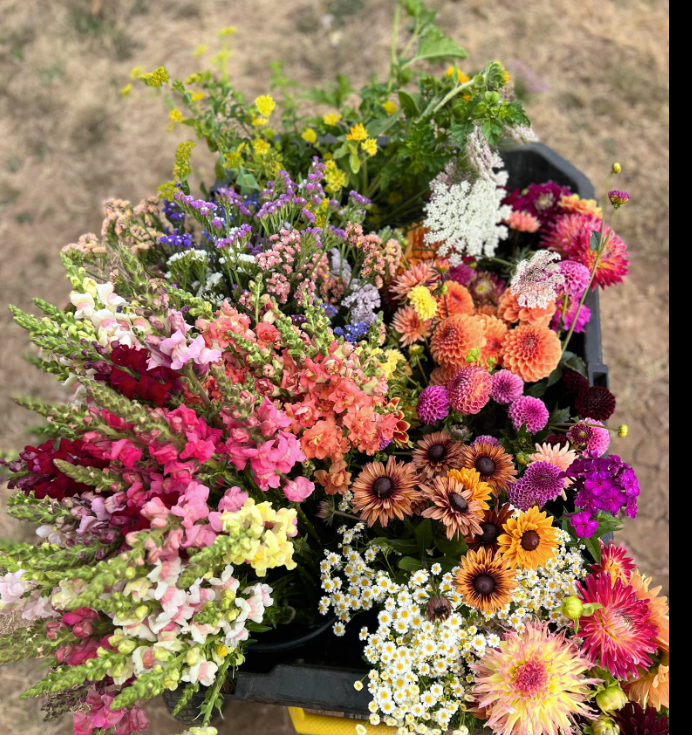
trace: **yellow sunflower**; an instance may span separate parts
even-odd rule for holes
[[[534,570],[545,565],[554,557],[558,547],[558,532],[553,526],[553,518],[534,507],[517,517],[509,519],[504,527],[505,533],[498,538],[500,554],[506,559],[511,568],[529,569]]]

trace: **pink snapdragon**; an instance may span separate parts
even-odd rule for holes
[[[182,524],[184,528],[188,529],[192,527],[196,522],[207,518],[209,514],[209,508],[207,504],[207,500],[209,496],[209,489],[205,486],[199,483],[192,481],[188,486],[184,494],[179,500],[178,504],[171,509],[172,513],[182,518]]]
[[[116,696],[106,693],[100,694],[96,691],[91,691],[87,698],[87,703],[90,707],[89,711],[75,713],[73,722],[74,726],[74,735],[93,735],[95,730],[113,731],[113,735],[130,735],[134,732],[146,731],[149,726],[149,721],[144,711],[135,706],[130,709],[111,710],[111,705]]]
[[[288,481],[284,486],[283,490],[286,497],[290,502],[301,503],[312,495],[315,489],[315,484],[303,476],[299,476],[297,479]]]

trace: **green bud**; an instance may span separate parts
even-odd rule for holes
[[[593,735],[620,735],[620,727],[610,718],[601,718],[592,726]]]
[[[166,662],[170,660],[172,656],[171,652],[164,648],[156,647],[158,648],[154,648],[154,658],[158,661]]]
[[[186,655],[186,660],[187,664],[191,667],[195,666],[201,662],[202,658],[201,651],[197,648],[193,648],[188,651]]]
[[[584,605],[577,597],[572,596],[565,599],[562,605],[562,614],[570,620],[578,621],[584,615]]]
[[[120,643],[117,647],[119,653],[128,655],[132,653],[137,647],[137,642],[131,639],[126,639]]]
[[[147,605],[143,605],[136,608],[135,613],[135,617],[140,621],[147,617],[149,613],[149,609]]]
[[[619,686],[612,686],[598,694],[596,700],[599,707],[605,714],[611,714],[620,710],[628,703],[628,697]]]

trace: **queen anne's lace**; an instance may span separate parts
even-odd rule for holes
[[[560,289],[565,284],[565,277],[562,273],[559,263],[560,255],[544,250],[540,250],[529,260],[522,261],[518,266],[512,282],[512,294],[519,297],[518,301],[519,305],[525,308],[546,308],[557,299]]]
[[[424,238],[429,245],[438,245],[438,254],[449,259],[451,266],[461,265],[463,256],[493,256],[500,242],[508,236],[508,228],[502,224],[511,214],[512,208],[502,204],[505,193],[491,180],[480,178],[474,183],[463,181],[457,184],[446,185],[443,180],[435,180],[432,185],[432,198],[426,209],[427,216],[424,225],[429,231]]]

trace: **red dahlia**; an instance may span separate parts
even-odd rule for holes
[[[579,394],[576,399],[575,407],[580,416],[584,418],[591,418],[595,420],[604,422],[611,418],[615,412],[616,408],[616,397],[605,387],[596,386],[587,389]]]

